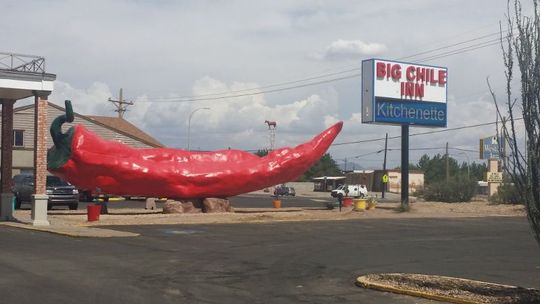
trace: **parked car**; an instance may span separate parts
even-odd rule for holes
[[[276,185],[274,192],[274,196],[284,196],[286,195],[291,196],[295,196],[296,194],[294,187],[289,187],[285,185],[278,185],[277,187]]]
[[[79,192],[74,186],[64,181],[57,176],[47,175],[46,180],[46,193],[48,196],[48,202],[47,209],[50,210],[54,206],[68,206],[70,210],[75,210],[78,208],[79,198]],[[15,209],[20,209],[22,203],[32,203],[32,195],[34,192],[34,179],[33,175],[26,175],[20,174],[14,176],[13,180],[12,191],[15,197]]]

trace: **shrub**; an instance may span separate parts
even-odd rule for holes
[[[520,204],[519,194],[516,187],[512,184],[508,183],[504,184],[503,184],[498,188],[497,193],[488,198],[491,203],[500,204]]]
[[[476,186],[476,182],[465,178],[458,177],[454,177],[447,182],[446,181],[430,183],[424,190],[423,196],[425,200],[445,202],[468,202],[472,199],[475,194]]]

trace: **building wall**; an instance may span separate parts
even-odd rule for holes
[[[33,162],[34,142],[34,106],[21,110],[14,111],[14,121],[13,130],[23,130],[23,147],[13,147],[13,176],[22,172],[30,172],[34,166]],[[64,133],[70,127],[75,124],[81,124],[105,139],[120,141],[130,146],[138,148],[151,148],[151,146],[135,139],[88,120],[79,116],[75,116],[74,122],[64,124],[63,129]],[[48,126],[58,116],[65,113],[54,107],[48,106]],[[47,145],[49,148],[53,146],[53,142],[49,132],[47,132]],[[1,117],[0,119],[0,127],[1,125]]]
[[[367,186],[368,191],[378,192],[382,192],[382,177],[384,174],[384,170],[364,170],[362,171],[346,173],[346,184],[363,184]],[[401,191],[401,172],[396,170],[388,170],[389,181],[385,191],[400,193]],[[411,193],[424,187],[424,174],[420,171],[409,172],[409,190]]]
[[[422,189],[424,185],[424,173],[409,173],[409,193],[413,193],[418,190]],[[389,179],[388,191],[396,193],[401,193],[401,172],[397,171],[389,171],[388,173]]]

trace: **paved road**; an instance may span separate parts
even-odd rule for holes
[[[533,239],[524,218],[494,218],[458,219],[357,220],[351,221],[222,225],[129,226],[113,228],[140,233],[141,237],[104,239],[71,238],[51,234],[5,227],[0,227],[0,239],[2,246],[0,253],[0,294],[2,303],[263,303],[435,303],[426,300],[362,289],[353,284],[358,275],[375,272],[405,272],[447,275],[529,287],[540,288],[540,249]]]

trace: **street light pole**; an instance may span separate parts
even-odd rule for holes
[[[206,107],[204,108],[200,108],[193,110],[190,114],[188,121],[188,139],[187,150],[190,151],[190,132],[191,120],[194,114],[195,113],[200,110],[210,110],[210,108]]]

